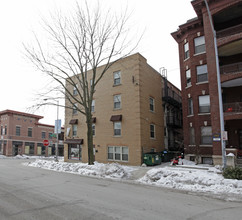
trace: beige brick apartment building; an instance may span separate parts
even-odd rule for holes
[[[20,155],[24,154],[29,155],[48,156],[55,155],[55,147],[56,139],[57,138],[53,137],[54,131],[54,126],[40,123],[39,120],[43,118],[43,116],[35,115],[17,111],[9,110],[5,110],[0,112],[0,129],[1,127],[0,136],[0,154],[8,156],[13,156]],[[59,155],[63,156],[63,138],[59,134]],[[50,146],[44,146],[43,144],[43,140],[49,140]]]
[[[164,148],[164,114],[162,104],[162,83],[163,77],[149,65],[144,57],[138,53],[120,60],[111,66],[111,67],[96,87],[93,104],[93,122],[94,144],[95,160],[102,163],[115,162],[123,163],[131,165],[142,165],[142,153],[151,152],[161,152]],[[64,151],[65,161],[77,161],[88,162],[87,151],[87,140],[86,136],[87,130],[84,116],[70,109],[66,109],[65,116],[65,142]],[[99,73],[103,67],[102,66],[98,68]]]

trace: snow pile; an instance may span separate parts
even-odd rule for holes
[[[37,160],[33,162],[30,162],[26,165],[34,167],[37,167],[61,172],[65,172],[83,175],[88,176],[93,176],[102,178],[119,179],[127,179],[131,176],[131,172],[136,169],[130,167],[124,166],[121,165],[116,163],[108,164],[104,164],[96,162],[92,165],[88,165],[87,163],[77,163],[57,162],[45,160]]]
[[[3,155],[0,155],[0,159],[6,159],[7,157]]]
[[[171,188],[191,191],[198,192],[207,192],[217,194],[223,193],[242,194],[242,181],[238,180],[224,179],[220,171],[215,168],[211,169],[200,169],[169,167],[163,168],[154,168],[148,171],[145,176],[138,180],[140,183],[153,185],[166,187]]]

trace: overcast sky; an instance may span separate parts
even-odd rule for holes
[[[76,0],[10,0],[1,2],[0,13],[0,26],[1,30],[0,39],[0,61],[1,65],[0,92],[0,111],[8,109],[26,112],[28,108],[32,105],[37,93],[42,90],[46,85],[46,80],[41,73],[37,72],[30,62],[24,57],[22,44],[27,42],[33,36],[32,31],[39,29],[40,25],[41,16],[44,17],[56,8],[60,8],[64,11],[67,10],[71,11],[75,4]],[[134,22],[136,28],[140,30],[145,30],[144,36],[140,44],[138,50],[147,60],[150,65],[158,71],[160,67],[165,67],[168,72],[168,79],[180,89],[179,59],[178,61],[178,48],[177,44],[170,34],[177,30],[178,26],[184,23],[189,19],[195,17],[196,15],[191,4],[191,0],[171,0],[167,1],[161,0],[100,0],[101,4],[116,10],[127,5],[132,14],[131,18]],[[56,107],[47,107],[35,112],[31,112],[45,117],[40,122],[49,124],[53,124],[56,117]],[[60,109],[60,117],[64,119],[64,111]],[[40,36],[44,37],[44,33]]]

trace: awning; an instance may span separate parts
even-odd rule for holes
[[[118,121],[122,121],[122,115],[112,115],[110,119],[110,121],[114,121],[112,122]]]
[[[96,123],[96,117],[93,117],[92,119],[92,123]]]
[[[83,139],[67,139],[63,142],[66,144],[79,144],[79,145],[83,144],[84,140],[83,142]]]
[[[69,124],[78,124],[78,119],[73,119],[71,120],[70,120]]]

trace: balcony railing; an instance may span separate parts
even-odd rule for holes
[[[223,109],[225,113],[242,113],[242,102],[236,102],[234,103],[224,103],[223,105]]]
[[[242,62],[238,62],[240,63],[237,63],[226,65],[220,67],[220,73],[222,74],[235,73],[242,72]]]
[[[176,126],[181,127],[182,125],[182,121],[181,120],[176,118],[177,117],[171,116],[167,116],[166,119],[167,125],[174,126]]]
[[[216,32],[217,36],[217,38],[220,38],[233,35],[239,33],[241,33],[242,29],[242,24],[238,24],[240,25],[233,26],[222,30]]]
[[[182,102],[181,97],[182,96],[180,96],[175,92],[171,89],[169,88],[165,89],[163,89],[163,97],[170,97],[180,103]]]

